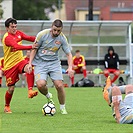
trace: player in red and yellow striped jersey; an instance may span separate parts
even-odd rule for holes
[[[87,76],[86,65],[84,56],[80,54],[80,50],[76,50],[75,52],[75,56],[73,58],[73,69],[75,72],[76,73],[83,73],[84,78],[88,77]],[[71,85],[73,88],[74,84],[74,76],[70,78],[71,81]]]
[[[0,88],[2,86],[2,82],[3,70],[4,61],[4,57],[1,57],[0,60]]]
[[[28,50],[33,49],[37,47],[37,44],[35,44],[28,46],[23,46],[22,44],[22,40],[26,40],[29,41],[34,42],[35,38],[34,36],[29,36],[18,30],[17,29],[17,21],[13,18],[8,18],[5,22],[5,26],[7,31],[4,35],[2,41],[3,45],[4,59],[4,74],[6,78],[6,83],[8,87],[8,90],[6,91],[5,98],[5,107],[4,112],[8,113],[12,113],[10,109],[10,104],[15,87],[16,82],[19,80],[19,74],[26,72],[28,73],[29,72],[28,67],[28,63],[25,59],[24,61],[22,50]],[[37,91],[29,90],[29,94],[30,92],[32,96],[37,95],[38,92]]]

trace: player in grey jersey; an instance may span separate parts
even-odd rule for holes
[[[66,55],[68,63],[68,69],[66,70],[69,76],[73,76],[72,63],[72,56],[71,52],[70,47],[65,36],[62,32],[63,24],[61,20],[57,19],[52,23],[52,27],[50,29],[46,29],[39,32],[36,37],[36,42],[34,42],[38,44],[38,49],[36,50],[32,50],[30,58],[29,67],[29,73],[32,65],[33,64],[34,65],[34,69],[36,84],[38,89],[41,93],[47,97],[48,101],[53,103],[52,96],[52,94],[48,91],[47,84],[47,79],[49,75],[51,78],[57,91],[59,103],[60,103],[60,109],[62,114],[67,114],[67,112],[65,106],[65,93],[63,83],[63,78],[61,66],[60,61],[58,57],[58,52],[60,48],[62,48]]]
[[[109,76],[106,81],[106,86],[104,87],[103,94],[104,99],[107,101],[108,105],[112,106],[113,116],[115,116],[117,122],[123,124],[133,124],[133,85],[116,86],[111,86],[111,81]],[[122,94],[125,94],[125,98],[123,100],[122,98]]]

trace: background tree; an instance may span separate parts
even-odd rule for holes
[[[3,0],[0,0],[0,20],[3,16],[3,12],[4,14],[1,3]]]
[[[19,20],[47,20],[48,18],[46,12],[45,14],[45,9],[48,9],[48,11],[53,12],[54,12],[57,7],[58,10],[59,1],[60,1],[61,5],[62,4],[62,0],[19,0],[13,0],[13,17]]]

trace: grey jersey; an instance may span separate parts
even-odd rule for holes
[[[38,50],[37,48],[37,52],[32,63],[34,64],[32,65],[37,65],[37,64],[42,62],[43,61],[50,61],[59,60],[58,56],[58,52],[61,47],[66,54],[67,54],[71,52],[70,47],[68,44],[67,40],[65,36],[61,31],[61,34],[57,37],[52,37],[51,33],[50,32],[51,29],[46,29],[42,31],[37,34],[36,40],[39,45]]]

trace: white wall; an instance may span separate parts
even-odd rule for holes
[[[1,19],[5,19],[4,20],[8,18],[13,16],[13,0],[4,0],[3,2],[2,0],[1,6],[2,4],[2,8],[4,12],[3,14],[3,18]]]

